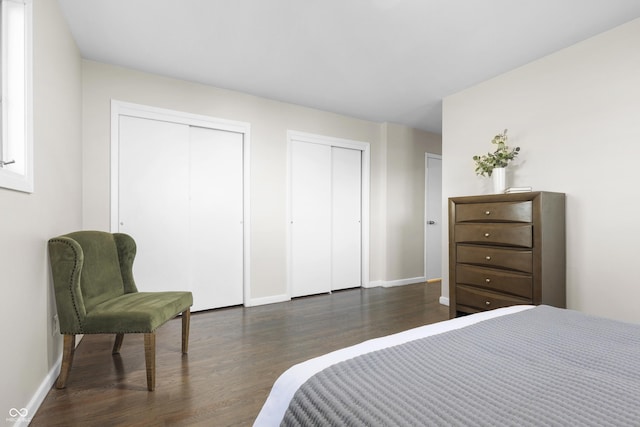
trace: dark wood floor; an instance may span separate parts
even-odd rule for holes
[[[277,377],[290,366],[307,359],[372,338],[447,319],[449,310],[438,303],[440,283],[432,283],[389,288],[355,289],[298,299],[288,302],[249,308],[237,307],[192,314],[189,354],[182,357],[180,350],[180,319],[173,319],[157,331],[157,368],[156,391],[147,392],[142,335],[127,335],[119,355],[111,356],[113,337],[104,335],[86,335],[78,346],[66,390],[52,389],[32,420],[31,426],[140,426],[157,425],[246,426],[252,424]]]

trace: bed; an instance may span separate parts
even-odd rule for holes
[[[315,358],[291,367],[277,379],[255,422],[256,427],[272,426],[353,425],[382,426],[427,425],[431,426],[480,425],[593,425],[640,426],[640,325],[615,321],[548,306],[513,306],[462,317],[371,340]]]

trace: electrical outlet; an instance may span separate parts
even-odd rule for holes
[[[52,335],[54,335],[58,334],[60,330],[59,327],[59,321],[58,316],[57,314],[53,316],[52,321]]]

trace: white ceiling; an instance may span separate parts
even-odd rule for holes
[[[84,58],[238,91],[378,122],[393,122],[437,133],[441,132],[441,102],[444,97],[631,20],[640,17],[640,0],[58,0]]]

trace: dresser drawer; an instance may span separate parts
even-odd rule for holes
[[[532,222],[532,201],[522,201],[520,202],[502,202],[484,203],[462,204],[457,205],[455,217],[456,222],[527,222]]]
[[[478,245],[474,246],[470,245],[457,245],[457,261],[460,263],[472,264],[516,270],[527,273],[533,273],[533,258],[531,250],[503,249]]]
[[[463,264],[458,264],[456,268],[456,283],[477,286],[482,288],[506,293],[530,299],[533,299],[533,285],[532,276],[527,274],[512,273],[502,270],[472,266]]]
[[[473,309],[472,311],[481,311],[510,306],[525,304],[532,304],[531,300],[515,297],[494,292],[477,289],[460,285],[456,285],[456,308],[461,311],[470,311],[462,309],[461,305]]]
[[[455,224],[455,243],[475,243],[491,245],[501,245],[514,246],[526,248],[531,248],[533,240],[532,228],[532,224],[499,224],[485,223],[473,224],[470,223],[466,224]]]

